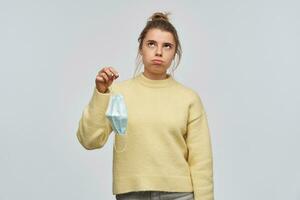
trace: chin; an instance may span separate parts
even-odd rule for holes
[[[144,68],[149,72],[153,74],[165,74],[167,72],[167,68],[165,66],[161,65],[154,65],[150,64],[146,67],[144,64]]]
[[[164,69],[152,69],[148,71],[154,74],[162,74],[166,73],[166,70]]]

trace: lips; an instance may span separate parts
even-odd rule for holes
[[[155,64],[162,64],[163,62],[163,61],[158,59],[154,59],[151,61]]]

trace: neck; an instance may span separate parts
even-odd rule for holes
[[[176,82],[171,75],[167,74],[168,75],[167,78],[163,79],[152,79],[145,76],[144,73],[140,73],[139,75],[135,77],[135,79],[137,82],[138,83],[151,88],[160,88],[173,86],[177,83]]]
[[[160,80],[167,79],[169,77],[166,72],[161,74],[156,74],[150,73],[146,70],[144,70],[143,75],[148,78],[154,80]]]

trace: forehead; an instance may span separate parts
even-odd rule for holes
[[[150,40],[154,40],[158,42],[159,43],[164,43],[166,42],[175,44],[175,41],[172,33],[165,31],[163,31],[159,29],[150,29],[147,33],[145,37],[144,41]]]

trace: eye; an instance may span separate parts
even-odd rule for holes
[[[149,42],[148,45],[150,47],[154,45],[154,43],[153,42]]]
[[[165,47],[168,47],[170,49],[172,46],[169,44],[165,44]]]

